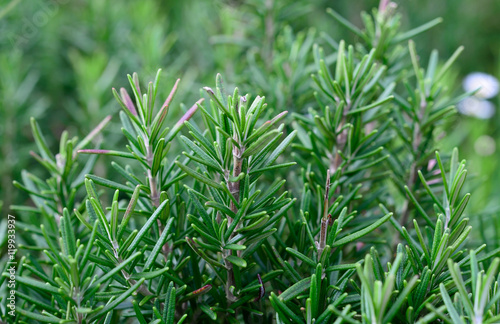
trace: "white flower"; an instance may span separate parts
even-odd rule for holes
[[[494,139],[490,136],[486,135],[482,135],[476,140],[474,144],[474,148],[477,154],[483,156],[489,156],[493,154],[495,152],[496,148],[496,144]]]
[[[488,119],[492,117],[495,112],[495,108],[494,104],[489,101],[479,99],[475,97],[468,97],[460,102],[458,105],[458,111],[464,115],[473,116],[480,119]]]
[[[463,82],[463,87],[466,92],[473,91],[479,89],[474,95],[480,98],[487,99],[491,98],[497,95],[500,89],[500,85],[498,79],[491,75],[485,73],[479,72],[475,72],[466,76]]]

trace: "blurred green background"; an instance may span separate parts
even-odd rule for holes
[[[199,0],[165,1],[155,0],[114,2],[109,0],[3,0],[0,5],[0,197],[3,202],[2,215],[6,215],[11,204],[25,203],[26,197],[12,187],[12,180],[20,178],[20,171],[25,168],[35,173],[41,172],[29,153],[34,147],[29,126],[29,116],[35,116],[44,129],[47,139],[55,148],[62,129],[68,129],[71,135],[83,136],[108,114],[116,115],[119,109],[112,96],[111,87],[126,86],[126,73],[138,72],[142,80],[151,80],[159,67],[164,70],[162,83],[165,95],[177,78],[183,79],[175,102],[190,105],[199,97],[199,89],[205,85],[212,85],[216,72],[222,73],[227,83],[240,85],[243,90],[266,95],[271,105],[279,106],[280,110],[305,110],[311,100],[308,74],[294,75],[294,64],[286,65],[297,40],[324,43],[325,35],[337,40],[344,38],[349,44],[356,41],[353,35],[325,13],[326,8],[331,7],[357,25],[361,26],[360,12],[378,6],[378,1],[274,0]],[[419,52],[426,58],[435,47],[442,57],[449,57],[460,44],[466,49],[454,67],[455,87],[460,92],[463,78],[469,73],[479,71],[500,77],[500,18],[500,0],[467,1],[463,0],[398,1],[398,10],[402,15],[403,29],[412,28],[439,16],[445,21],[430,31],[415,38]],[[458,145],[462,156],[469,160],[469,169],[475,177],[469,182],[473,195],[470,212],[486,225],[493,220],[500,229],[498,213],[500,190],[499,157],[500,115],[496,113],[490,119],[480,119],[458,114],[450,125],[447,135],[441,145],[446,150]],[[120,139],[117,115],[106,131],[108,148]],[[313,62],[310,51],[298,53],[304,65]],[[104,159],[98,166],[104,174],[108,164]],[[489,100],[498,108],[498,95]]]

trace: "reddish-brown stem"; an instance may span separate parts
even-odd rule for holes
[[[323,211],[323,216],[321,220],[320,239],[319,237],[318,248],[318,260],[320,259],[323,251],[326,245],[327,229],[328,228],[329,216],[328,210],[329,206],[329,200],[330,178],[330,170],[328,170],[327,173],[327,178],[325,187],[325,191]]]
[[[347,142],[348,133],[348,129],[344,129],[339,133],[338,133],[344,126],[346,124],[347,114],[351,106],[350,100],[347,100],[347,105],[344,110],[342,119],[339,126],[338,126],[336,139],[335,144],[335,151],[334,156],[330,160],[330,172],[335,174],[342,163],[342,156],[338,153],[344,149]],[[339,194],[341,189],[339,185],[336,190]]]
[[[154,153],[153,153],[151,145],[149,143],[149,139],[145,138],[144,140],[146,144],[147,154],[146,158],[147,162],[150,167],[147,171],[147,175],[150,188],[150,198],[153,205],[156,210],[160,204],[160,191],[158,187],[158,176],[152,174],[152,165],[154,157]],[[169,247],[168,243],[165,243],[162,248],[162,253],[166,262],[168,261]],[[164,227],[160,219],[157,219],[157,222],[159,230],[159,235],[163,234]]]
[[[232,302],[236,300],[236,298],[231,290],[231,286],[235,286],[234,272],[232,263],[225,260],[225,265],[227,269],[226,295],[229,302]],[[243,161],[241,157],[242,153],[242,149],[235,147],[233,149],[233,168],[232,177],[237,178],[241,174],[242,166]],[[230,191],[235,201],[239,202],[240,194],[240,184],[239,180],[232,182],[228,182]],[[230,206],[231,212],[237,213],[238,209],[235,203],[231,200]],[[232,250],[225,250],[225,258],[232,254]],[[230,217],[228,220],[228,225],[230,225],[233,221]],[[230,240],[234,235],[235,231],[230,234]],[[237,229],[236,225],[235,230]]]
[[[422,140],[422,135],[420,126],[420,122],[422,119],[424,114],[427,107],[427,103],[426,99],[422,94],[420,109],[418,116],[419,122],[415,123],[413,132],[412,137],[412,150],[416,154],[412,163],[411,163],[407,185],[408,189],[412,190],[415,185],[417,176],[417,162],[420,157],[420,147]],[[400,225],[406,227],[410,213],[410,207],[409,200],[406,198],[401,212]],[[393,247],[396,247],[400,240],[400,236],[397,230],[394,236]]]

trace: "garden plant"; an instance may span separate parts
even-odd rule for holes
[[[500,323],[500,249],[487,249],[487,243],[468,239],[474,227],[466,207],[474,195],[467,192],[467,165],[457,149],[443,152],[439,143],[446,136],[459,102],[474,93],[458,93],[449,74],[464,48],[460,47],[449,57],[440,57],[437,51],[419,51],[418,36],[442,22],[439,17],[412,29],[404,30],[396,3],[382,0],[377,8],[361,14],[362,25],[351,22],[330,8],[328,14],[345,36],[342,41],[329,37],[328,30],[295,32],[277,17],[272,22],[279,33],[265,36],[261,47],[242,56],[251,72],[232,78],[211,70],[213,82],[198,87],[196,82],[187,82],[200,96],[184,106],[175,95],[186,85],[172,76],[168,95],[160,97],[166,77],[159,71],[145,79],[134,73],[128,76],[129,86],[110,90],[117,101],[98,113],[87,111],[82,116],[103,117],[82,140],[64,130],[56,145],[36,119],[31,117],[31,129],[36,148],[29,157],[41,165],[43,172],[24,171],[12,184],[31,199],[25,205],[13,205],[6,230],[15,228],[16,236],[7,236],[8,245],[17,249],[12,259],[2,258],[0,284],[4,292],[15,291],[15,305],[1,292],[0,320],[12,323],[220,323],[405,323]],[[248,39],[259,39],[265,31],[257,30]],[[82,95],[81,101],[90,100],[91,93]],[[213,42],[231,42],[220,37]]]

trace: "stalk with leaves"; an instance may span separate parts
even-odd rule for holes
[[[284,124],[276,127],[279,121],[284,118],[287,112],[280,113],[270,120],[263,122],[258,120],[267,108],[264,98],[257,96],[252,102],[249,95],[240,95],[237,87],[231,96],[227,95],[220,75],[217,75],[217,86],[215,91],[208,87],[204,88],[210,98],[210,107],[200,107],[207,130],[203,134],[194,124],[186,122],[194,141],[186,137],[181,138],[190,152],[183,153],[197,164],[197,170],[179,163],[179,167],[196,180],[188,192],[199,216],[191,215],[189,217],[192,226],[199,238],[186,238],[195,252],[210,265],[219,279],[225,283],[225,289],[228,305],[241,299],[248,300],[256,297],[251,294],[242,294],[241,291],[248,282],[248,272],[245,268],[252,262],[252,255],[265,239],[276,231],[276,225],[293,203],[293,199],[287,197],[287,192],[274,196],[286,182],[278,180],[266,190],[260,186],[259,180],[264,173],[292,166],[293,162],[274,164],[295,137],[295,131],[282,140]]]

